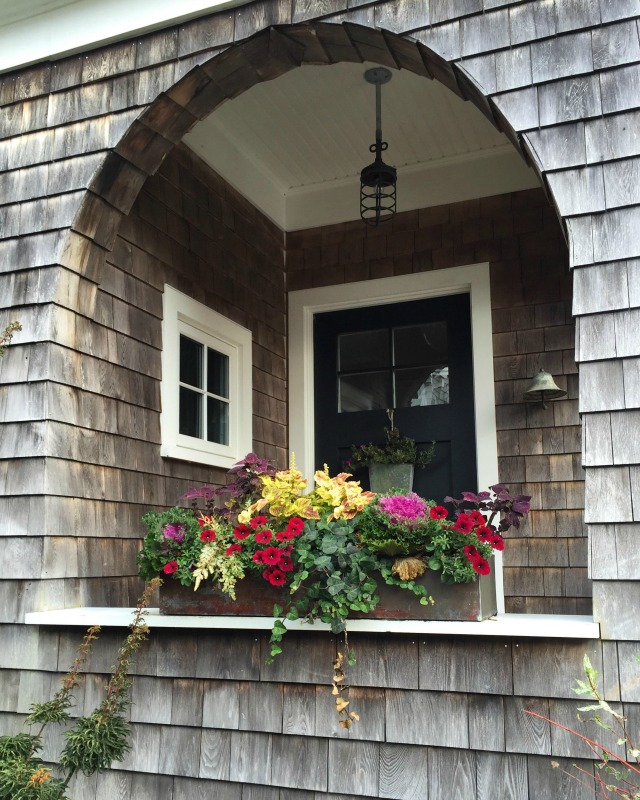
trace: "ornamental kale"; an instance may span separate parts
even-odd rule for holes
[[[364,547],[387,558],[397,558],[391,567],[391,573],[403,579],[412,579],[421,575],[428,569],[439,572],[444,583],[465,583],[475,581],[478,574],[489,574],[493,549],[502,549],[503,541],[496,531],[488,527],[486,518],[477,511],[469,515],[460,515],[455,522],[448,519],[448,510],[432,501],[426,501],[413,493],[395,493],[380,496],[364,510],[360,517],[359,536]]]

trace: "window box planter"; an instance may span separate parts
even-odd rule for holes
[[[446,621],[479,621],[494,615],[497,611],[494,575],[482,576],[475,582],[464,584],[445,584],[440,581],[439,573],[427,572],[415,581],[425,587],[435,600],[434,605],[421,605],[418,598],[412,593],[395,586],[389,586],[380,580],[378,587],[380,603],[374,611],[366,615],[355,612],[349,616],[355,619],[435,620]],[[273,587],[259,577],[248,576],[236,585],[236,601],[232,600],[209,583],[202,583],[197,592],[173,580],[166,580],[160,590],[160,610],[162,614],[186,615],[239,616],[272,617],[275,603],[286,609],[289,594],[280,587]]]
[[[273,617],[274,603],[286,608],[289,593],[280,587],[274,587],[257,576],[249,575],[236,584],[236,601],[232,600],[228,595],[215,588],[211,582],[203,582],[196,592],[191,586],[185,586],[174,580],[166,580],[160,588],[159,599],[160,614],[183,615],[245,616],[260,616]]]

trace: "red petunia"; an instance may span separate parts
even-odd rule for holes
[[[200,535],[200,539],[205,542],[210,542],[215,541],[216,537],[216,533],[211,530],[203,530]]]
[[[280,550],[276,547],[268,547],[262,551],[262,563],[271,565],[275,565],[279,563],[281,555]]]
[[[502,537],[497,533],[492,533],[489,538],[489,542],[494,550],[503,551],[504,549],[504,541]]]
[[[473,521],[475,525],[485,525],[487,520],[481,512],[477,510],[472,510],[469,515]]]
[[[287,531],[281,531],[276,533],[275,537],[277,541],[281,542],[285,541],[289,541],[293,539],[295,535],[293,532]]]
[[[461,533],[466,534],[470,533],[473,529],[474,525],[473,521],[469,515],[462,513],[464,514],[460,514],[454,526],[455,530]]]
[[[472,563],[473,568],[478,574],[482,575],[486,575],[490,573],[490,566],[488,561],[479,555]]]
[[[274,568],[271,572],[268,578],[269,583],[274,586],[281,586],[285,584],[286,578],[285,574],[280,569]]]
[[[473,562],[475,560],[481,555],[474,545],[467,545],[463,548],[465,554],[469,560]]]
[[[290,556],[293,551],[293,545],[287,545],[287,546],[280,549],[280,553],[281,552],[283,556]]]
[[[251,528],[244,524],[239,524],[234,530],[234,535],[239,539],[244,539],[248,537],[251,532]]]
[[[437,520],[444,519],[448,516],[448,511],[445,507],[441,506],[430,507],[430,515],[431,519]]]
[[[291,533],[295,536],[300,535],[304,527],[304,522],[301,518],[293,517],[288,520],[286,531]]]
[[[493,534],[492,529],[485,525],[480,525],[476,530],[476,536],[480,542],[489,542],[490,538]]]
[[[206,524],[206,522],[201,516],[197,521],[199,526],[202,527]]]
[[[250,523],[251,528],[255,530],[262,526],[266,524],[267,519],[264,515],[260,515],[253,518]]]
[[[293,570],[294,566],[293,562],[289,556],[281,555],[278,566],[284,572],[289,572]]]
[[[164,574],[171,574],[176,572],[178,568],[178,563],[175,561],[171,561],[164,565],[163,570]]]
[[[261,564],[263,563],[262,559],[263,553],[263,551],[257,551],[252,555],[252,559],[254,563]]]
[[[229,556],[235,553],[243,552],[242,551],[242,547],[239,543],[235,543],[231,545],[226,549],[226,555]]]
[[[271,530],[267,529],[263,529],[255,534],[255,540],[260,544],[267,544],[273,539],[273,534]]]

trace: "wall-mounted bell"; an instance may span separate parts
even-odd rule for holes
[[[540,369],[540,372],[535,376],[531,385],[523,394],[523,398],[525,402],[540,402],[545,409],[547,408],[546,401],[556,400],[566,396],[567,392],[557,386],[551,374]]]

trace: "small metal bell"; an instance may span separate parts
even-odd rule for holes
[[[535,376],[531,385],[523,394],[523,398],[525,402],[541,402],[544,409],[547,409],[546,400],[555,400],[566,396],[567,392],[558,387],[554,381],[552,375],[540,369],[540,372]]]

